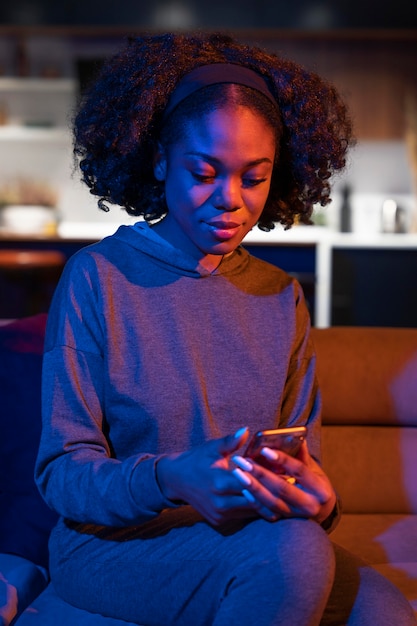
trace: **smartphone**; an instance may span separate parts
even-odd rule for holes
[[[280,450],[292,456],[296,456],[307,433],[306,427],[302,426],[300,427],[294,427],[260,431],[253,435],[245,451],[244,455],[254,459],[254,460],[263,459],[260,455],[261,450],[265,447]]]

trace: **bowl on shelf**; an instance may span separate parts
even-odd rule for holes
[[[1,211],[1,222],[3,229],[8,232],[17,234],[50,235],[56,233],[56,224],[57,222],[55,210],[51,207],[39,205],[17,205],[12,205],[4,206]]]

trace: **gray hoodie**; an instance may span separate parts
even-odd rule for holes
[[[152,230],[140,224],[136,227],[122,226],[115,234],[81,250],[68,261],[49,312],[43,371],[43,429],[36,469],[36,482],[47,503],[63,517],[83,523],[113,526],[135,525],[154,519],[164,508],[174,506],[162,496],[155,477],[155,463],[162,454],[181,451],[210,439],[233,433],[244,425],[252,430],[307,423],[310,454],[319,458],[320,401],[315,378],[315,357],[309,338],[309,317],[300,285],[283,271],[252,256],[241,247],[222,261],[216,272],[209,274],[191,258],[156,236]]]

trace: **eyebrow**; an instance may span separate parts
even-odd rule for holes
[[[209,162],[214,163],[220,164],[221,163],[220,159],[205,153],[196,151],[193,151],[186,153],[186,156],[196,156],[201,158]],[[266,163],[273,164],[273,161],[267,157],[263,157],[258,159],[251,161],[245,164],[246,167],[253,167],[260,164]]]

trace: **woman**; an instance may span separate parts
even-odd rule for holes
[[[145,218],[71,258],[56,293],[49,317],[43,377],[44,423],[36,479],[44,498],[62,517],[51,539],[51,574],[56,590],[68,601],[85,609],[143,624],[292,624],[336,623],[331,599],[348,588],[335,584],[336,557],[327,535],[338,516],[336,493],[319,464],[320,399],[316,383],[314,354],[309,337],[309,317],[299,284],[280,270],[250,256],[239,244],[256,223],[268,230],[276,220],[290,227],[296,218],[308,223],[314,202],[329,202],[329,175],[342,167],[352,134],[345,107],[332,87],[292,63],[218,35],[164,35],[136,39],[109,62],[83,102],[75,122],[75,149],[85,181],[105,209],[107,201]],[[243,455],[250,432],[278,426],[307,425],[308,435],[297,458],[266,448],[263,453],[269,464],[258,464]],[[395,599],[395,610],[409,616],[409,608],[381,578],[381,590]],[[355,598],[345,612],[353,615],[360,603]]]

